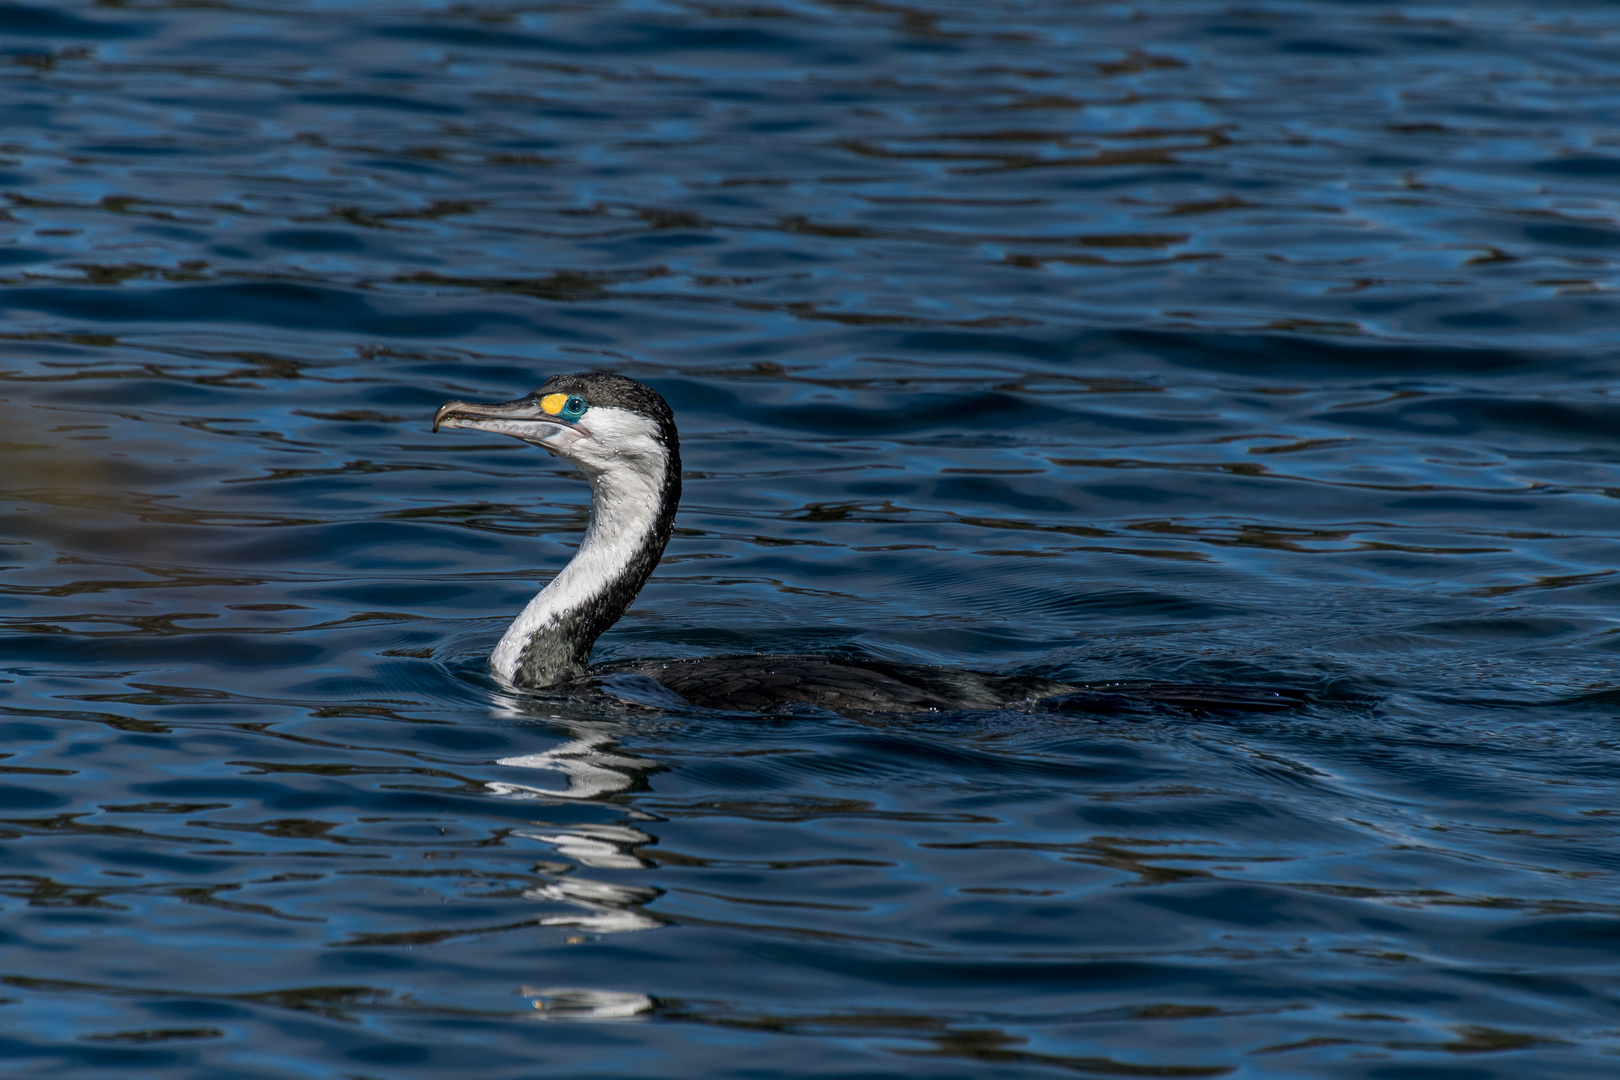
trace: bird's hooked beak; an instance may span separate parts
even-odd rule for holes
[[[478,430],[511,436],[563,455],[577,442],[590,434],[576,423],[546,411],[540,399],[530,396],[510,402],[487,404],[452,401],[445,404],[435,412],[432,430],[436,432],[442,427]]]

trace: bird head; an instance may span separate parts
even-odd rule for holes
[[[678,461],[678,443],[671,409],[660,394],[644,384],[618,374],[581,372],[553,376],[529,395],[510,402],[487,404],[451,401],[437,409],[432,428],[472,429],[507,435],[548,450],[593,476],[623,470],[662,470]]]

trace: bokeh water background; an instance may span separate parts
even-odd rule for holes
[[[1375,1080],[1555,1080],[1620,1076],[1620,622],[1620,302],[1620,12],[1613,4],[870,0],[73,3],[0,7],[0,488],[3,492],[0,1053],[8,1076],[186,1078],[1330,1077]],[[501,690],[483,658],[515,610],[569,555],[587,517],[586,486],[541,452],[498,438],[427,430],[444,399],[505,400],[577,368],[616,369],[656,385],[677,408],[688,475],[678,529],[662,567],[599,658],[807,649],[1084,679],[1237,680],[1312,688],[1316,704],[1282,716],[735,717],[541,702]]]

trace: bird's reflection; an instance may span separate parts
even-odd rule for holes
[[[663,890],[620,885],[570,876],[523,892],[526,899],[562,902],[583,910],[579,912],[546,917],[539,920],[539,925],[577,928],[596,933],[623,933],[652,929],[667,925],[667,921],[647,914],[640,907],[660,896]]]
[[[487,789],[501,797],[534,800],[592,800],[628,790],[659,763],[618,752],[617,741],[634,729],[624,721],[570,718],[553,713],[542,717],[572,737],[548,751],[499,759],[494,764],[515,770],[522,779],[485,781]],[[642,909],[662,891],[570,876],[554,878],[522,893],[526,899],[565,904],[575,911],[537,919],[538,925],[575,928],[592,933],[622,933],[653,929],[667,923]],[[611,870],[641,870],[651,865],[632,851],[656,838],[631,826],[604,823],[515,829],[510,835],[552,844],[559,854],[582,866]],[[531,723],[538,719],[533,701],[502,693],[493,704],[496,715]],[[545,1007],[576,1017],[585,1006],[571,997]],[[530,782],[535,775],[561,777],[562,784]]]
[[[653,837],[635,828],[612,825],[591,825],[578,827],[548,829],[544,831],[517,829],[510,835],[552,843],[560,855],[570,858],[585,866],[609,869],[642,869],[651,866],[649,862],[632,853],[634,847],[652,842]]]
[[[573,738],[545,752],[500,758],[494,764],[525,771],[509,781],[487,781],[486,786],[494,793],[511,798],[588,800],[621,792],[632,787],[640,776],[658,767],[655,761],[616,753],[616,740],[631,731],[628,724],[608,720],[567,718],[553,714],[543,718],[567,731]],[[530,722],[541,719],[521,698],[510,694],[498,694],[493,707],[494,715]],[[536,772],[560,775],[563,780],[562,786],[542,785],[529,780]]]
[[[557,1020],[623,1021],[636,1018],[651,1011],[655,1005],[653,999],[645,994],[630,992],[561,987],[539,988],[523,986],[518,993],[532,1000],[536,1019]]]

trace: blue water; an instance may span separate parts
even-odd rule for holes
[[[0,513],[0,1058],[7,1076],[255,1080],[1187,1077],[1544,1080],[1620,1076],[1620,301],[1620,10],[1612,4],[771,0],[64,2],[0,6]],[[587,518],[587,487],[560,462],[510,439],[428,430],[444,400],[506,400],[583,367],[620,371],[656,386],[676,407],[688,475],[675,540],[639,602],[596,650],[603,660],[762,650],[839,652],[1049,677],[1258,683],[1310,689],[1304,710],[1260,716],[994,714],[756,718],[538,700],[497,686],[484,657],[524,600],[568,559]]]

